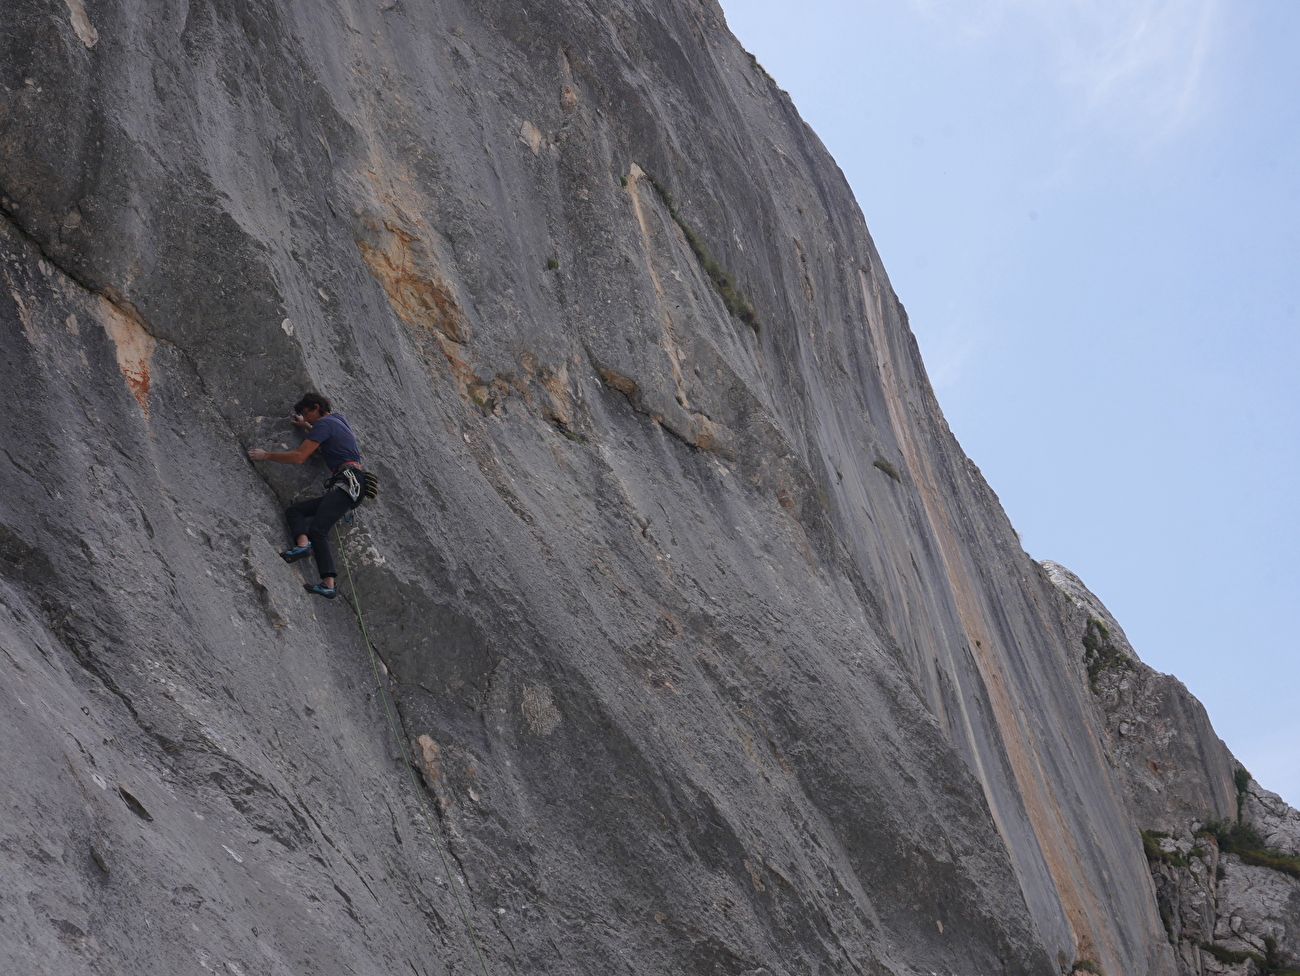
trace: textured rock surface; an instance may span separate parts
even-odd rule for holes
[[[1158,841],[1165,855],[1151,860],[1161,912],[1177,952],[1180,972],[1187,976],[1226,972],[1255,974],[1273,969],[1294,969],[1300,961],[1300,879],[1273,868],[1245,863],[1238,854],[1222,852],[1213,837],[1199,831],[1199,823],[1176,834]],[[1209,947],[1220,950],[1217,957]]]
[[[1119,774],[1130,807],[1141,828],[1174,833],[1196,820],[1236,818],[1237,793],[1233,778],[1237,763],[1212,728],[1204,708],[1181,682],[1142,663],[1118,623],[1100,601],[1066,568],[1048,560],[1043,564],[1053,582],[1068,596],[1076,614],[1073,625],[1082,644],[1085,640],[1094,647],[1083,647],[1084,678],[1090,685],[1105,716],[1106,759]]]
[[[1242,820],[1251,825],[1268,846],[1290,855],[1300,855],[1300,812],[1286,804],[1279,795],[1263,788],[1251,780],[1242,796],[1241,812]]]
[[[444,973],[476,967],[454,895],[466,904],[492,972],[1049,973],[1090,958],[1109,976],[1177,971],[1137,829],[1147,810],[1206,812],[1232,802],[1232,769],[1194,701],[1165,695],[1157,678],[1114,693],[1143,731],[1131,747],[1092,690],[1078,644],[1093,614],[1023,552],[996,499],[947,430],[897,301],[843,177],[783,94],[733,40],[715,3],[223,2],[10,0],[0,58],[3,370],[22,395],[0,425],[0,629],[7,801],[0,852],[1,965],[8,972]],[[320,469],[247,464],[244,448],[297,443],[284,413],[305,386],[323,388],[355,426],[384,493],[344,534],[358,594],[452,863],[444,870],[390,742],[363,641],[348,605],[305,600],[298,569],[279,563],[283,505],[319,484]]]
[[[1300,962],[1300,860],[1287,869],[1247,862],[1242,854],[1222,850],[1216,832],[1238,822],[1254,831],[1260,844],[1274,854],[1295,855],[1300,813],[1253,781],[1214,733],[1202,706],[1176,678],[1155,671],[1140,661],[1116,620],[1076,576],[1057,563],[1044,562],[1044,569],[1074,607],[1073,627],[1078,634],[1083,674],[1105,718],[1104,746],[1108,760],[1121,780],[1137,827],[1148,833],[1148,854],[1160,912],[1182,976],[1203,976],[1207,973],[1255,974],[1272,969],[1294,969]]]

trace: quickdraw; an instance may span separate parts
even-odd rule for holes
[[[327,491],[337,489],[348,493],[353,509],[364,500],[377,498],[379,479],[372,473],[349,465],[341,468],[328,479],[324,486]]]

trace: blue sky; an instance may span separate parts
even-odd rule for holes
[[[1300,523],[1295,512],[1300,459],[1300,3],[1278,0],[722,0],[730,27],[784,88],[842,166],[916,332],[948,423],[1003,502],[1029,553],[1068,565],[1107,603],[1145,662],[1181,678],[1206,706],[1220,736],[1262,784],[1300,806]]]

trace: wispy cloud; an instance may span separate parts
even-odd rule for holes
[[[1027,29],[1038,35],[1056,65],[1058,83],[1075,93],[1080,111],[1093,121],[1106,120],[1126,128],[1136,127],[1156,142],[1173,134],[1195,118],[1203,100],[1203,80],[1222,0],[909,0],[918,11],[971,42],[986,42],[1000,35]]]

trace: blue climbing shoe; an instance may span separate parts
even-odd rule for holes
[[[304,584],[304,588],[307,592],[321,596],[327,599],[334,599],[337,595],[337,588],[328,588],[319,583],[314,584]]]
[[[288,563],[292,563],[307,557],[312,552],[312,546],[310,542],[304,546],[295,546],[280,552],[281,558]]]

